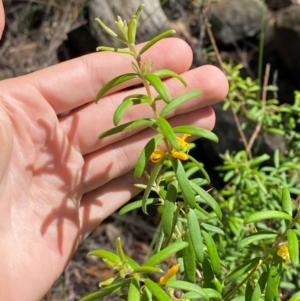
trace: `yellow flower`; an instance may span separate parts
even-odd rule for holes
[[[282,244],[284,245],[280,245],[277,252],[277,255],[283,258],[284,261],[286,261],[290,260],[290,256],[288,248],[286,244]]]
[[[153,163],[157,163],[163,158],[165,154],[163,150],[160,146],[158,146],[151,155],[150,158]]]
[[[188,139],[186,138],[192,135],[188,134],[185,134],[181,137],[177,137],[177,139],[179,143],[179,150],[177,150],[173,148],[171,153],[172,157],[182,160],[188,160],[188,153],[190,150],[190,144],[184,140]],[[157,163],[165,156],[165,152],[163,150],[160,146],[157,146],[152,154],[151,153],[150,159],[153,163]]]
[[[177,264],[175,265],[169,269],[165,275],[159,279],[159,285],[165,285],[170,278],[176,274],[179,268],[179,264]]]

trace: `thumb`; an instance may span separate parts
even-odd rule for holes
[[[9,165],[11,159],[13,143],[13,134],[12,129],[11,122],[3,107],[0,102],[0,187],[2,186],[3,182],[4,180],[5,182],[6,175]]]

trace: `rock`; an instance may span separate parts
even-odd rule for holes
[[[282,59],[285,65],[293,77],[299,89],[300,89],[300,16],[300,5],[295,4],[281,10],[278,14],[275,23],[275,37],[274,41],[276,49],[278,53]]]
[[[116,0],[92,0],[89,5],[89,16],[91,31],[101,45],[106,46],[115,46],[113,47],[125,46],[123,44],[107,34],[99,25],[95,20],[95,18],[99,18],[108,26],[113,29],[115,29],[114,23],[118,15],[119,16],[128,22],[137,9],[141,2],[140,0],[135,0],[127,1],[125,6],[122,1]],[[159,0],[147,0],[143,1],[145,5],[139,20],[139,26],[136,39],[139,42],[146,41],[152,38],[159,33],[169,29],[167,17],[166,16],[161,8]]]
[[[268,21],[270,18],[270,14],[262,1],[258,0],[224,0],[219,3],[212,5],[208,13],[209,19],[212,25],[212,31],[217,42],[225,45],[232,44],[242,39],[256,36],[260,31],[261,25],[262,11],[266,15],[264,16],[266,27],[266,37],[270,36]]]

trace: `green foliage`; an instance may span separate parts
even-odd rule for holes
[[[166,117],[168,113],[185,102],[200,95],[200,91],[194,90],[172,98],[162,79],[166,77],[172,77],[187,85],[180,75],[168,70],[151,71],[153,61],[143,62],[142,54],[160,40],[175,31],[169,30],[153,38],[139,52],[135,45],[135,36],[142,7],[141,5],[128,24],[119,17],[116,22],[117,32],[109,28],[100,20],[96,20],[106,32],[126,44],[127,48],[115,48],[100,46],[98,50],[112,51],[133,56],[133,73],[120,75],[103,86],[96,97],[96,102],[104,95],[120,84],[141,82],[145,88],[145,94],[135,94],[126,97],[116,110],[114,116],[114,128],[99,135],[100,139],[134,128],[151,127],[156,133],[144,147],[137,162],[134,173],[136,179],[144,178],[143,183],[135,185],[145,191],[140,200],[126,205],[120,211],[120,215],[141,207],[146,214],[148,205],[156,205],[161,215],[161,221],[154,254],[140,265],[124,254],[121,241],[117,239],[117,252],[94,250],[89,255],[99,257],[116,272],[113,277],[100,282],[101,289],[84,297],[81,301],[101,300],[102,297],[115,293],[121,294],[121,289],[126,288],[119,297],[125,300],[171,300],[175,301],[202,300],[242,301],[279,300],[284,287],[289,287],[295,294],[289,301],[299,300],[300,282],[296,269],[299,265],[299,245],[300,227],[299,223],[300,211],[299,202],[300,188],[300,135],[297,130],[300,125],[300,92],[295,92],[295,103],[280,105],[277,99],[263,95],[261,100],[257,100],[260,91],[271,93],[277,90],[274,86],[261,87],[253,79],[240,77],[241,66],[224,65],[230,85],[230,92],[224,103],[224,110],[231,108],[245,148],[239,152],[222,154],[224,163],[216,168],[225,184],[218,192],[215,188],[211,194],[207,190],[210,179],[202,164],[188,154],[192,145],[185,140],[192,135],[218,142],[216,135],[204,129],[189,125],[171,126]],[[285,145],[284,153],[275,149],[273,154],[257,153],[257,147],[267,133],[282,135]],[[129,107],[148,104],[153,112],[153,118],[138,119],[122,124],[122,118]],[[172,267],[157,281],[150,275],[164,272],[157,266],[174,255],[178,263]],[[157,101],[162,101],[166,104],[160,112],[157,108]],[[151,85],[158,95],[153,97],[150,92]],[[245,131],[252,132],[249,139]]]

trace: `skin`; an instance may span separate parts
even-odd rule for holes
[[[123,85],[99,101],[97,106],[93,101],[98,90],[105,82],[122,73],[130,71],[131,58],[127,56],[103,52],[85,56],[24,76],[0,82],[0,143],[1,147],[0,166],[0,235],[1,239],[0,258],[0,300],[15,301],[22,297],[23,301],[40,300],[63,271],[79,243],[105,218],[139,192],[132,184],[136,182],[131,173],[140,151],[153,133],[150,129],[131,131],[100,140],[96,140],[99,133],[113,127],[112,119],[114,110],[126,95],[143,91],[143,89],[133,89],[121,92]],[[228,88],[226,78],[220,70],[211,66],[205,66],[189,71],[192,60],[192,51],[186,43],[176,38],[171,38],[158,43],[144,55],[144,59],[151,58],[155,62],[154,69],[168,68],[182,74],[188,83],[188,90],[201,89],[203,94],[177,109],[168,116],[172,125],[192,124],[212,129],[215,121],[214,112],[209,106],[225,98]],[[130,109],[121,122],[126,122],[141,117],[151,116],[150,110],[146,106]],[[168,79],[166,82],[172,96],[176,96],[186,90],[178,80]],[[62,118],[57,118],[57,114],[74,110]],[[4,18],[0,16],[0,32],[4,26]],[[0,15],[3,16],[3,8],[0,4]],[[161,52],[169,54],[161,56]]]

